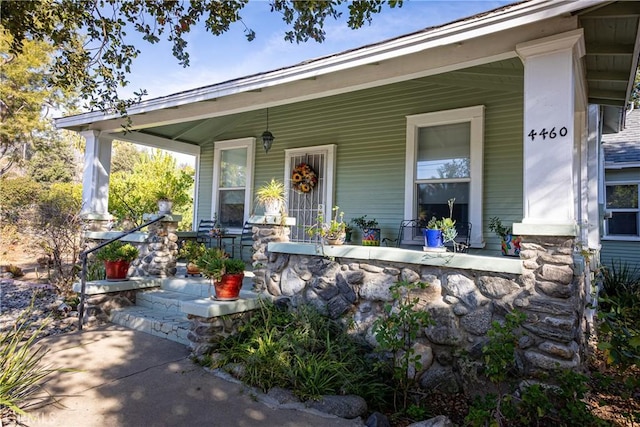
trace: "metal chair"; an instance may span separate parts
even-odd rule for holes
[[[249,246],[252,251],[254,242],[253,235],[253,226],[246,222],[245,222],[241,233],[239,246],[240,252],[240,259],[244,260],[243,255],[243,248]]]
[[[445,245],[448,249],[454,252],[463,253],[467,253],[469,249],[470,245],[470,240],[472,225],[470,222],[456,222],[455,229],[456,227],[457,235],[453,242],[447,242]]]
[[[215,220],[200,220],[197,231],[196,236],[196,241],[199,243],[204,243],[207,248],[212,248],[212,238],[210,232],[215,226]]]
[[[401,247],[403,241],[407,241],[409,239],[413,239],[416,237],[422,238],[422,232],[423,228],[422,221],[418,219],[414,219],[410,220],[403,220],[400,225],[396,239],[385,238],[381,241],[387,246]]]

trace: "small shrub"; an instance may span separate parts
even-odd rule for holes
[[[598,348],[604,352],[607,363],[615,365],[623,370],[630,366],[640,366],[640,327],[637,322],[640,317],[640,269],[621,262],[614,262],[609,267],[604,269],[603,274],[602,290],[598,302],[599,307],[598,314]]]
[[[415,309],[420,299],[411,295],[413,290],[426,288],[427,284],[421,282],[413,283],[402,281],[390,287],[391,295],[396,304],[386,303],[384,307],[385,316],[379,318],[374,322],[373,329],[381,351],[390,353],[392,357],[392,369],[395,386],[394,393],[394,406],[397,411],[399,404],[404,412],[409,408],[409,394],[418,388],[417,383],[417,376],[422,371],[421,356],[416,354],[413,346],[420,331],[427,326],[433,323],[429,312]]]
[[[20,316],[13,328],[0,335],[0,419],[10,414],[25,414],[25,407],[32,401],[45,397],[37,395],[41,390],[40,386],[45,378],[58,370],[42,365],[42,359],[47,352],[41,347],[34,348],[34,341],[46,325],[45,321],[37,328],[28,320],[33,309],[33,302],[31,307]]]
[[[21,268],[17,266],[11,264],[5,267],[6,272],[7,272],[11,273],[13,277],[22,277],[24,274]]]

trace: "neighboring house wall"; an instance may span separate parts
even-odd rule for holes
[[[604,135],[602,139],[604,152],[605,170],[604,182],[605,190],[605,208],[607,212],[603,226],[601,258],[601,262],[606,266],[616,262],[626,263],[632,267],[640,266],[640,208],[638,204],[640,189],[640,111],[633,110],[627,113],[625,130],[617,134]],[[614,186],[618,186],[622,191],[614,194]],[[606,219],[610,214],[614,215],[612,219]],[[614,229],[618,220],[618,230]]]
[[[269,129],[276,137],[271,151],[265,156],[259,140],[256,149],[254,188],[273,177],[280,179],[284,177],[284,149],[329,144],[337,144],[337,156],[335,202],[346,215],[347,219],[364,215],[379,220],[383,237],[395,238],[404,213],[406,130],[406,116],[478,105],[485,105],[483,224],[473,224],[474,228],[482,226],[487,247],[498,250],[500,244],[497,237],[487,231],[489,217],[498,216],[507,224],[522,220],[522,125],[523,121],[522,64],[518,58],[491,65],[508,69],[515,78],[501,84],[491,77],[480,77],[476,73],[472,79],[457,73],[428,77],[381,87],[273,108],[269,109]],[[210,217],[213,144],[202,147],[200,176],[198,218]],[[258,136],[265,130],[266,122],[264,115],[248,114],[236,121],[233,130],[217,135],[215,141],[251,136]]]

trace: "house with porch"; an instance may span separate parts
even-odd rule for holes
[[[371,306],[388,299],[388,283],[401,278],[430,280],[438,288],[436,317],[442,327],[428,338],[436,353],[451,343],[474,343],[489,329],[490,320],[515,307],[527,310],[536,337],[525,354],[527,362],[538,368],[581,364],[585,299],[591,291],[591,268],[597,266],[604,209],[599,183],[602,162],[601,133],[621,131],[638,63],[640,2],[585,0],[577,2],[532,0],[506,6],[477,16],[288,67],[141,102],[129,108],[131,131],[123,134],[121,117],[96,111],[57,119],[57,127],[79,132],[86,140],[82,214],[95,222],[109,221],[108,200],[111,143],[115,139],[196,155],[197,165],[194,225],[217,214],[223,226],[239,233],[245,221],[262,213],[253,206],[254,192],[260,185],[274,177],[285,181],[290,229],[279,243],[266,223],[258,235],[268,237],[257,253],[256,287],[275,296],[286,296],[324,306],[333,317],[352,312],[358,325],[371,326]],[[383,237],[396,238],[401,221],[449,214],[449,200],[454,198],[453,218],[471,225],[470,254],[424,255],[422,237],[411,234],[401,236],[403,246],[415,245],[415,250],[395,248],[329,247],[318,253],[303,230],[314,222],[319,208],[328,218],[332,206],[339,206],[347,220],[365,215],[378,221]],[[524,239],[520,258],[499,257],[500,239],[488,231],[491,217],[498,217]],[[303,188],[294,174],[308,164],[317,181]],[[312,259],[327,256],[341,265],[329,271]],[[267,129],[274,137],[270,144],[262,139]],[[319,274],[327,280],[312,281]]]

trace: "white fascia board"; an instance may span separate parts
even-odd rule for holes
[[[404,36],[388,41],[315,60],[311,60],[297,65],[213,85],[199,88],[141,102],[127,110],[130,116],[186,104],[205,101],[240,93],[252,91],[300,80],[307,79],[360,66],[379,62],[446,45],[450,45],[474,38],[551,18],[606,2],[606,0],[559,1],[555,0],[534,0],[492,13],[456,22],[429,30]],[[107,114],[99,111],[55,119],[57,128],[69,128],[117,118],[119,114]]]
[[[159,148],[165,150],[182,154],[186,154],[196,156],[200,155],[200,146],[155,136],[134,131],[132,132],[121,133],[117,134],[115,133],[109,134],[115,139],[122,141],[129,142],[154,148]]]

